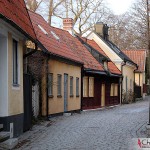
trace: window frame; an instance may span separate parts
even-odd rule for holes
[[[61,74],[57,74],[57,97],[62,97],[62,75]]]
[[[48,95],[49,97],[53,97],[53,73],[49,73],[48,76]],[[50,80],[49,76],[50,77],[51,75],[51,81]],[[52,84],[49,83],[51,82]]]
[[[18,45],[18,41],[14,39],[11,41],[13,42],[12,45],[13,53],[12,51],[13,59],[13,80],[12,83],[13,81],[13,86],[18,87],[19,85],[19,56]]]
[[[80,78],[76,77],[76,97],[79,97],[80,93],[79,95],[79,79]]]
[[[73,76],[70,76],[70,97],[73,97],[73,88],[74,90],[73,85]]]

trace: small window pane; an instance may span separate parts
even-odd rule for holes
[[[114,83],[111,84],[110,96],[114,96]]]
[[[70,77],[70,96],[73,96],[73,77]]]
[[[118,84],[115,84],[114,92],[114,96],[118,96]]]
[[[118,84],[116,84],[112,83],[111,85],[110,96],[118,96]]]
[[[88,97],[88,77],[83,77],[83,97]]]
[[[49,74],[48,77],[48,95],[51,96],[53,95],[53,74]]]
[[[76,96],[79,96],[79,78],[76,78]]]
[[[89,97],[94,97],[94,77],[89,77]]]
[[[62,81],[62,75],[58,74],[57,77],[57,95],[60,96],[61,95],[61,91]]]

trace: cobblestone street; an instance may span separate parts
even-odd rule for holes
[[[150,97],[147,97],[144,101],[140,101],[136,103],[119,106],[113,108],[109,108],[101,110],[86,111],[79,114],[74,114],[71,116],[66,117],[66,116],[52,118],[49,122],[42,122],[41,124],[33,126],[32,130],[25,133],[20,137],[20,145],[15,149],[22,150],[80,150],[127,150],[130,142],[132,138],[142,137],[146,137],[145,131],[145,127],[147,123],[148,119],[148,113],[149,101]]]

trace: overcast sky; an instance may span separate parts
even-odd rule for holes
[[[114,12],[116,15],[119,15],[127,11],[128,9],[131,5],[134,0],[107,0],[108,4],[109,2],[110,7]]]

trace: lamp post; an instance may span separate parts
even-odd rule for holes
[[[147,35],[148,49],[148,61],[147,65],[149,66],[147,66],[148,70],[148,78],[150,81],[149,77],[150,79],[150,31],[149,33],[150,29],[150,26],[149,19],[150,21],[149,16],[149,0],[146,0],[146,4],[147,8],[146,11],[147,9],[147,15],[146,13],[147,17]],[[150,125],[150,101],[149,104],[149,120],[148,125]]]

